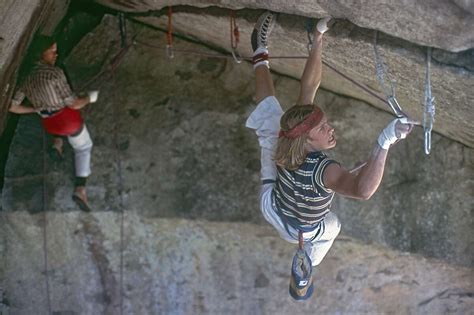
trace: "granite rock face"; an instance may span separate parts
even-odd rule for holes
[[[45,35],[51,35],[54,29],[66,13],[70,0],[30,0],[26,1],[2,0],[0,3],[0,86],[1,90],[0,97],[0,135],[4,128],[5,119],[15,87],[18,69],[26,52],[28,46],[36,31]]]
[[[113,129],[117,130],[116,141],[122,156],[130,201],[145,213],[154,216],[153,204],[160,205],[161,216],[170,209],[176,215],[214,220],[254,220],[258,189],[259,151],[253,134],[244,127],[244,121],[255,105],[252,99],[254,91],[253,72],[250,64],[237,64],[227,60],[178,55],[173,60],[166,59],[163,51],[138,44],[130,50],[113,79],[104,83],[102,104],[88,110],[91,125],[101,146],[113,156]],[[472,233],[474,222],[467,210],[472,208],[473,161],[471,149],[436,134],[433,135],[433,152],[429,157],[423,154],[423,132],[418,128],[409,138],[392,149],[381,191],[367,203],[337,199],[337,211],[346,222],[358,222],[346,228],[355,236],[391,245],[397,248],[419,252],[469,265],[474,263]],[[334,152],[334,157],[348,167],[367,157],[380,131],[392,118],[389,114],[371,108],[362,102],[342,97],[320,90],[315,101],[326,110],[336,129],[339,143]],[[104,62],[99,56],[113,56],[117,49],[118,35],[114,30],[115,22],[105,20],[102,27],[81,43],[67,65],[72,73],[88,73],[83,69],[93,69]],[[275,85],[280,101],[285,108],[291,106],[297,97],[298,81],[276,76]],[[162,39],[156,31],[130,24],[130,34],[140,33],[140,40],[157,46]],[[108,167],[111,157],[101,156],[104,162],[99,169],[107,183],[113,170]],[[108,43],[108,53],[95,49],[99,43]],[[182,41],[176,44],[192,50],[199,49]],[[86,78],[76,77],[76,86]],[[255,185],[249,185],[250,178]]]
[[[305,56],[307,52],[307,38],[305,30],[306,17],[319,18],[329,15],[338,19],[339,23],[325,36],[323,57],[330,65],[385,99],[384,94],[376,78],[373,45],[375,31],[380,31],[378,46],[389,73],[389,79],[393,81],[397,98],[405,112],[416,119],[422,120],[424,99],[427,46],[434,47],[432,61],[431,82],[437,108],[434,129],[442,134],[473,148],[474,130],[470,122],[474,119],[470,106],[474,101],[472,94],[468,92],[474,85],[472,62],[474,55],[474,41],[472,4],[449,1],[378,1],[374,3],[363,1],[300,1],[296,2],[280,1],[151,1],[129,2],[97,0],[97,2],[115,9],[126,12],[133,18],[161,29],[167,29],[166,5],[173,5],[173,32],[230,52],[229,18],[233,9],[243,9],[236,13],[240,34],[239,53],[244,56],[251,56],[250,34],[260,11],[247,9],[266,9],[281,13],[276,27],[270,38],[270,56]],[[365,101],[378,108],[389,111],[388,105],[352,84],[326,66],[321,86],[331,91]],[[299,79],[303,70],[304,60],[272,59],[272,69],[283,74]]]
[[[100,101],[82,110],[93,139],[93,172],[88,185],[93,214],[82,214],[70,200],[73,187],[72,152],[68,146],[63,164],[54,164],[43,151],[43,137],[38,116],[21,117],[8,161],[0,222],[0,288],[14,314],[47,313],[46,282],[44,275],[48,275],[52,311],[65,314],[98,313],[117,314],[122,303],[124,313],[149,314],[211,314],[346,313],[467,314],[473,307],[473,243],[472,190],[473,168],[472,149],[438,134],[433,133],[433,153],[428,157],[423,154],[422,130],[417,130],[390,150],[388,163],[382,185],[372,200],[363,202],[337,198],[332,209],[342,221],[342,234],[316,272],[316,293],[308,303],[294,303],[287,293],[290,263],[295,247],[280,240],[258,211],[259,173],[259,152],[255,135],[244,127],[245,119],[255,106],[253,72],[249,63],[235,64],[230,60],[175,54],[175,59],[167,59],[164,50],[141,45],[139,41],[156,47],[166,41],[162,32],[129,22],[128,35],[139,34],[113,75],[104,75],[84,89],[100,88]],[[380,131],[393,117],[365,103],[320,89],[315,101],[324,108],[337,131],[338,145],[330,154],[348,168],[367,157]],[[84,38],[66,62],[66,69],[77,92],[101,69],[106,69],[121,47],[117,19],[107,16],[99,27]],[[299,81],[275,73],[274,78],[278,99],[286,109],[296,100]],[[197,44],[175,38],[176,47],[207,52],[213,52]],[[46,228],[48,271],[44,269],[43,234]]]
[[[146,218],[129,209],[124,214],[124,237],[120,238],[121,214],[113,212],[97,212],[93,214],[54,212],[33,215],[20,211],[1,215],[2,232],[0,276],[11,314],[49,314],[46,286],[48,282],[51,309],[54,314],[119,314],[121,307],[124,314],[356,314],[469,314],[474,306],[473,270],[449,265],[417,255],[392,251],[375,245],[367,246],[349,237],[339,237],[321,265],[314,270],[315,292],[306,302],[295,302],[288,294],[291,259],[296,249],[278,237],[270,226],[245,223],[230,223],[189,220]],[[44,268],[44,253],[42,245],[44,225],[46,221],[48,269]]]
[[[470,106],[474,101],[472,94],[468,92],[474,84],[472,62],[473,52],[455,54],[434,49],[431,68],[431,84],[436,106],[436,121],[433,127],[436,131],[450,138],[472,147],[474,136],[474,130],[470,122],[474,119]],[[386,98],[375,74],[374,39],[374,31],[341,21],[328,32],[324,39],[323,59],[332,67],[359,83],[364,85],[375,94]],[[397,99],[406,113],[418,120],[422,120],[425,90],[426,56],[426,48],[380,33],[377,46],[387,69],[388,77],[393,83]],[[229,12],[216,10],[214,14],[207,14],[203,10],[177,9],[173,16],[173,30],[178,33],[215,47],[230,51]],[[269,40],[270,57],[288,56],[303,57],[307,55],[307,38],[305,30],[305,18],[281,14]],[[382,110],[390,111],[387,104],[369,94],[328,67],[324,67],[324,72],[321,86],[330,91],[367,102]],[[254,11],[244,11],[237,20],[240,30],[241,41],[238,51],[244,56],[251,56],[250,35],[257,16]],[[300,79],[304,66],[304,59],[272,59],[271,66],[274,71]],[[166,30],[167,17],[147,16],[135,18],[140,21]],[[166,45],[164,38],[160,45]]]
[[[412,1],[391,1],[385,0],[373,2],[360,0],[342,1],[321,0],[309,1],[263,0],[258,1],[246,0],[187,0],[154,0],[128,1],[94,0],[98,3],[128,13],[144,13],[159,10],[168,6],[190,6],[203,8],[216,7],[226,8],[234,10],[249,9],[263,9],[297,16],[317,18],[328,16],[347,20],[361,28],[379,30],[394,37],[400,38],[422,46],[431,46],[454,52],[474,48],[474,35],[472,31],[472,26],[474,22],[474,4],[470,1],[438,1],[434,0],[424,1],[420,0]]]
[[[232,10],[239,10],[236,14],[241,34],[240,53],[245,56],[251,55],[249,40],[252,27],[259,13],[266,9],[281,13],[277,27],[271,38],[270,52],[272,56],[305,56],[307,43],[304,27],[306,17],[318,18],[329,15],[334,16],[340,22],[326,35],[324,57],[329,64],[380,96],[384,96],[374,74],[373,39],[375,30],[380,31],[379,49],[389,69],[389,77],[395,84],[397,98],[406,113],[421,121],[423,108],[426,46],[434,47],[432,65],[432,87],[437,109],[434,131],[473,148],[474,130],[470,122],[474,119],[470,106],[474,100],[470,91],[474,85],[473,70],[474,51],[472,26],[474,22],[472,2],[466,1],[378,1],[374,3],[363,1],[253,1],[244,0],[234,1],[185,1],[181,0],[167,1],[117,1],[97,0],[96,3],[127,13],[128,17],[164,29],[167,23],[165,6],[174,6],[173,27],[175,34],[188,37],[221,50],[230,51],[229,17]],[[326,67],[322,86],[330,91],[364,101],[378,108],[389,111],[387,104],[365,92]],[[12,63],[9,58],[0,60],[10,67],[5,81],[0,82],[0,86],[5,92],[0,105],[0,117],[4,118],[14,84],[14,71],[18,67],[19,59]],[[272,60],[272,69],[283,74],[299,78],[303,68],[304,60]],[[28,29],[20,27],[15,32],[28,33]],[[50,1],[40,9],[47,11]]]

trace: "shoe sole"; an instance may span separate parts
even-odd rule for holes
[[[74,195],[73,194],[72,199],[79,207],[82,211],[86,212],[90,212],[92,211],[90,207],[88,206],[86,202],[84,202],[81,198],[76,195]]]
[[[274,27],[276,22],[277,14],[273,13],[272,13],[268,11],[260,16],[254,26],[254,28],[251,37],[251,43],[255,42],[257,47],[254,48],[252,43],[252,47],[254,51],[258,46],[258,36],[259,30],[270,13],[274,16],[273,17],[270,23],[266,32],[268,37],[272,31]]]
[[[265,13],[261,15],[257,21],[254,26],[254,30],[258,31],[262,26],[263,22],[265,21],[267,16],[270,14],[274,15],[273,16],[272,20],[268,28],[267,33],[269,35],[273,29],[274,26],[276,21],[277,15],[274,13],[268,12],[270,13]]]

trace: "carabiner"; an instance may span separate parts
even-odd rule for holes
[[[425,154],[430,154],[431,148],[431,130],[425,130],[425,137],[424,146]]]
[[[393,95],[388,98],[388,103],[391,108],[395,114],[398,118],[404,117],[408,116],[404,114],[398,102],[394,96]]]
[[[174,54],[173,47],[172,45],[166,45],[166,56],[170,59],[174,58]]]
[[[241,63],[243,59],[237,49],[233,48],[232,48],[231,52],[234,60],[237,64],[240,64]]]

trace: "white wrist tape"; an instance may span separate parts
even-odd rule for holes
[[[403,139],[405,138],[407,134],[405,133],[400,133],[399,137],[398,135],[397,137],[396,130],[396,126],[397,122],[399,122],[403,124],[407,124],[408,122],[407,118],[405,117],[401,117],[403,118],[399,118],[395,119],[387,125],[379,136],[377,141],[381,148],[383,149],[387,149],[394,143],[399,139]]]
[[[89,91],[88,94],[90,102],[91,103],[95,103],[97,101],[99,93],[99,91],[95,90],[93,91]]]
[[[322,34],[329,30],[328,23],[331,19],[331,17],[326,17],[318,21],[318,22],[316,26],[317,30]]]

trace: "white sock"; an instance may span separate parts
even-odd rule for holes
[[[260,54],[264,54],[268,55],[268,49],[265,47],[258,47],[253,54],[253,58],[254,57]],[[258,62],[253,64],[253,68],[254,70],[258,67],[263,65],[269,68],[269,61],[267,60],[262,60]]]
[[[254,71],[257,67],[262,66],[267,66],[265,67],[270,68],[269,65],[269,61],[267,60],[263,60],[265,61],[261,61],[253,65],[253,67]]]
[[[254,51],[253,56],[255,56],[262,53],[268,54],[268,49],[265,47],[259,47]]]

